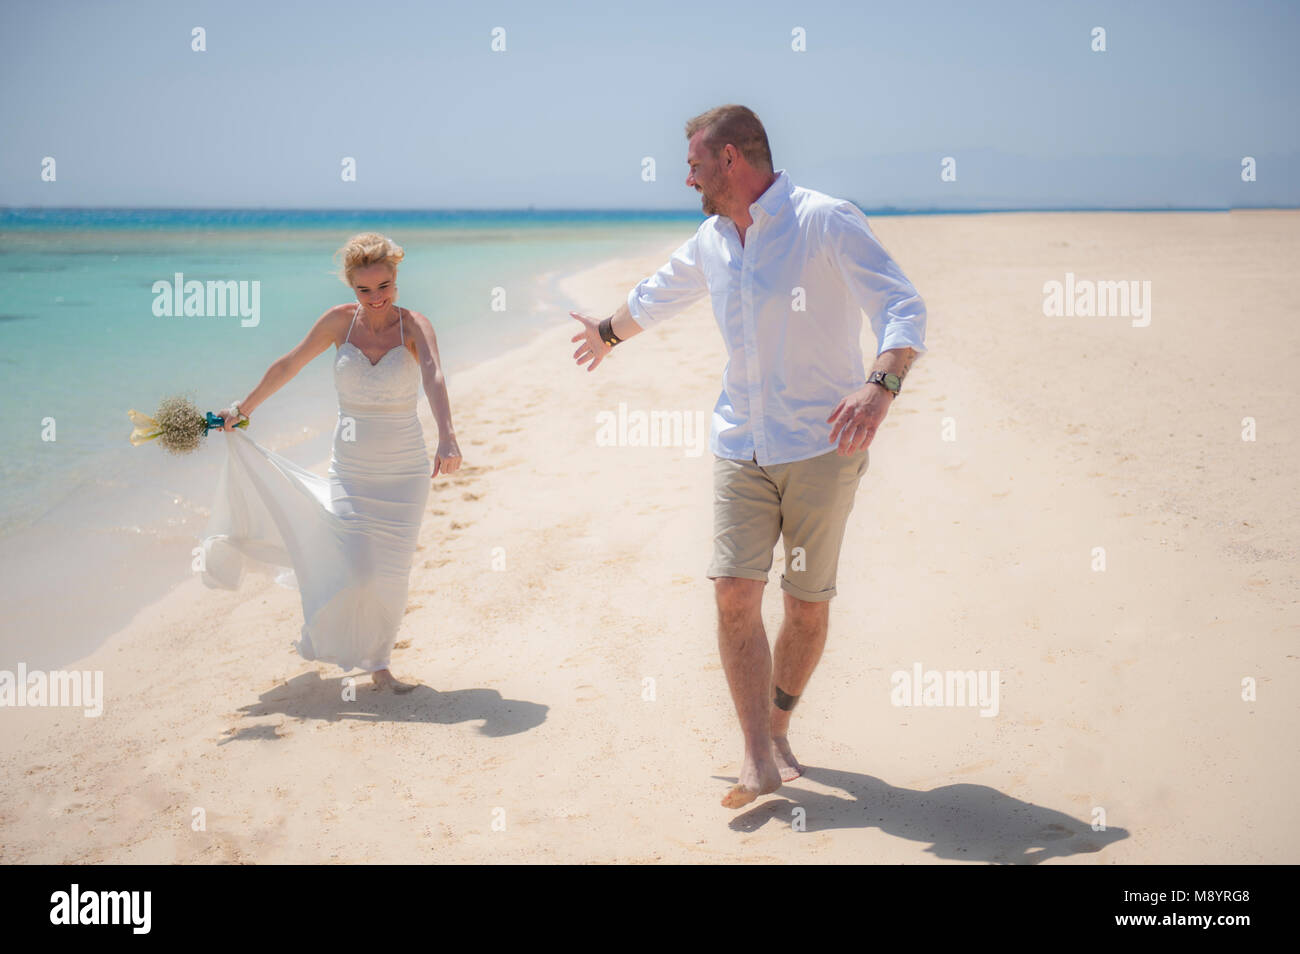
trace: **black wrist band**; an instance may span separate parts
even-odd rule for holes
[[[612,348],[623,340],[617,336],[613,330],[612,325],[613,318],[612,316],[603,320],[599,323],[598,330],[601,338],[603,342]]]

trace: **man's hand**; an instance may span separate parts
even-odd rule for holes
[[[827,421],[833,425],[828,442],[834,443],[839,439],[838,455],[850,456],[869,446],[895,397],[889,390],[878,384],[868,384],[841,400]]]
[[[600,319],[596,319],[571,311],[570,315],[584,325],[583,331],[574,336],[570,341],[582,343],[574,353],[574,357],[580,366],[590,361],[587,371],[593,371],[613,348],[603,342],[599,333],[599,327]]]

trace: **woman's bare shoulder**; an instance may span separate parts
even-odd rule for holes
[[[322,325],[336,326],[349,324],[358,307],[356,302],[334,305],[326,310],[319,320]]]
[[[324,338],[332,341],[337,347],[341,345],[356,308],[355,303],[336,305],[328,308],[316,319],[308,336],[317,339]]]
[[[430,334],[434,334],[434,330],[431,322],[425,315],[412,309],[406,309],[407,313],[418,328],[425,331]]]

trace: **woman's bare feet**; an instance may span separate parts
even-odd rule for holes
[[[772,738],[773,748],[773,755],[779,771],[782,782],[790,782],[800,777],[803,772],[803,768],[797,761],[785,736],[776,737]]]
[[[757,797],[774,792],[781,787],[781,775],[776,763],[771,759],[771,752],[762,763],[757,763],[746,753],[738,781],[724,797],[721,803],[724,807],[735,809],[754,801]]]
[[[390,690],[399,694],[411,692],[416,688],[418,684],[407,683],[397,680],[387,668],[372,672],[372,688],[376,690]]]

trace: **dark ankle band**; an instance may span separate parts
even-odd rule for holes
[[[776,707],[785,711],[792,711],[799,697],[794,695],[787,694],[778,687],[775,687],[775,692],[774,703]]]

